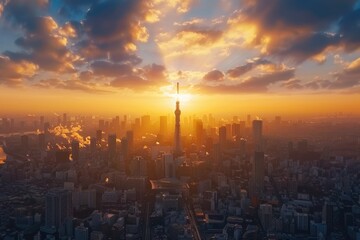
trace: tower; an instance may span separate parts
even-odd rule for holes
[[[174,113],[175,115],[175,139],[174,144],[175,142],[174,152],[175,156],[180,156],[182,153],[181,147],[180,130],[180,114],[181,116],[179,97],[178,99],[179,91],[179,83],[177,83],[177,95],[176,108]]]

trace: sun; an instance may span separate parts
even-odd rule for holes
[[[176,93],[176,88],[175,90],[173,86],[167,86],[162,88],[162,91],[164,95],[174,100],[175,101],[179,101],[182,103],[188,102],[192,100],[193,99],[193,95],[191,93],[187,92],[181,92],[181,89],[179,94]]]

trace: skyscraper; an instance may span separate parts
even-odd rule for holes
[[[79,142],[75,140],[74,141],[73,140],[71,144],[72,152],[72,157],[73,161],[78,161],[79,159]]]
[[[101,144],[102,140],[102,130],[100,129],[96,131],[96,139],[98,144]]]
[[[255,151],[262,151],[262,120],[253,120],[252,124],[253,130],[253,137],[254,147]]]
[[[66,220],[72,218],[73,213],[72,202],[72,196],[71,192],[66,190],[62,189],[55,188],[50,190],[46,195],[45,204],[45,226],[50,228],[54,227],[57,229],[65,224]]]
[[[193,121],[195,122],[194,123],[195,133],[194,132],[196,139],[196,143],[198,147],[201,147],[203,142],[204,136],[203,136],[204,131],[203,122],[201,119],[197,119]]]
[[[108,149],[109,157],[114,157],[116,153],[116,134],[113,134],[108,136]]]
[[[180,108],[179,98],[177,98],[176,104],[176,108],[174,114],[175,112],[175,139],[174,144],[175,142],[174,152],[175,156],[180,156],[182,153],[181,145],[180,132],[180,117],[181,113]],[[177,83],[177,94],[179,94],[179,83]]]
[[[254,175],[255,193],[258,194],[262,192],[264,183],[264,173],[265,169],[264,162],[264,152],[259,152],[255,151],[254,154],[253,165]]]
[[[227,130],[225,126],[221,126],[223,127],[219,127],[219,142],[220,150],[223,151],[226,146],[227,138]]]

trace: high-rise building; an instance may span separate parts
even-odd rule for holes
[[[116,134],[112,134],[108,136],[108,149],[109,157],[114,157],[116,154]]]
[[[126,133],[127,145],[127,149],[129,155],[133,150],[134,146],[134,132],[132,131],[127,131]]]
[[[221,151],[225,149],[227,141],[227,130],[225,126],[221,126],[223,127],[219,127],[219,146]]]
[[[195,119],[197,120],[194,120],[195,135],[196,139],[196,143],[198,147],[201,147],[203,142],[204,136],[203,136],[204,134],[203,121],[199,119]]]
[[[182,155],[181,143],[180,126],[180,114],[181,116],[180,104],[179,99],[177,99],[176,104],[176,108],[174,112],[175,116],[175,130],[174,139],[175,137],[174,144],[174,152],[175,156],[179,156]],[[177,94],[179,94],[179,83],[177,83]]]
[[[90,140],[90,150],[93,154],[95,152],[97,147],[96,148],[97,142],[97,138],[95,137],[91,137]]]
[[[262,151],[262,120],[253,120],[253,137],[254,147],[255,151]]]
[[[264,177],[265,166],[264,159],[264,153],[255,151],[254,155],[253,164],[254,179],[255,189],[254,189],[257,194],[261,193],[263,189]]]
[[[308,232],[309,230],[309,215],[306,213],[300,213],[296,212],[294,218],[295,216],[296,228],[298,232]]]
[[[238,123],[233,123],[232,126],[232,136],[235,137],[240,137],[240,124]]]
[[[79,142],[77,140],[73,140],[71,144],[71,149],[72,147],[71,152],[73,161],[77,162],[79,159],[80,151]]]
[[[75,240],[88,240],[89,236],[89,231],[87,227],[86,228],[82,222],[81,225],[76,227],[75,230]]]
[[[175,165],[173,156],[170,154],[164,154],[163,156],[165,168],[165,178],[174,178],[175,176]]]
[[[140,156],[136,156],[131,159],[130,166],[130,171],[132,176],[137,177],[143,176],[147,176],[147,160]]]
[[[273,221],[272,218],[272,205],[268,204],[260,204],[259,211],[259,218],[263,228],[264,228],[265,231],[268,231],[271,227]]]
[[[102,140],[102,130],[100,129],[96,131],[96,135],[97,143],[100,144],[101,144]]]
[[[67,220],[72,218],[73,214],[72,199],[72,195],[70,191],[62,189],[56,188],[51,190],[46,194],[45,201],[45,226],[49,228],[55,227],[57,229],[65,224]]]

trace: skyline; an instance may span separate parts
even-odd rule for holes
[[[156,114],[169,112],[175,102],[175,83],[180,82],[183,96],[179,99],[187,113],[205,113],[232,114],[240,112],[255,114],[292,116],[326,114],[338,112],[360,114],[356,103],[360,101],[360,71],[359,44],[360,1],[351,0],[311,1],[275,1],[270,4],[258,0],[226,1],[201,0],[173,1],[154,0],[150,1],[108,0],[57,1],[37,0],[32,1],[18,0],[1,1],[0,8],[0,101],[5,103],[0,114],[39,114],[57,112],[105,114],[109,115],[118,112]]]

